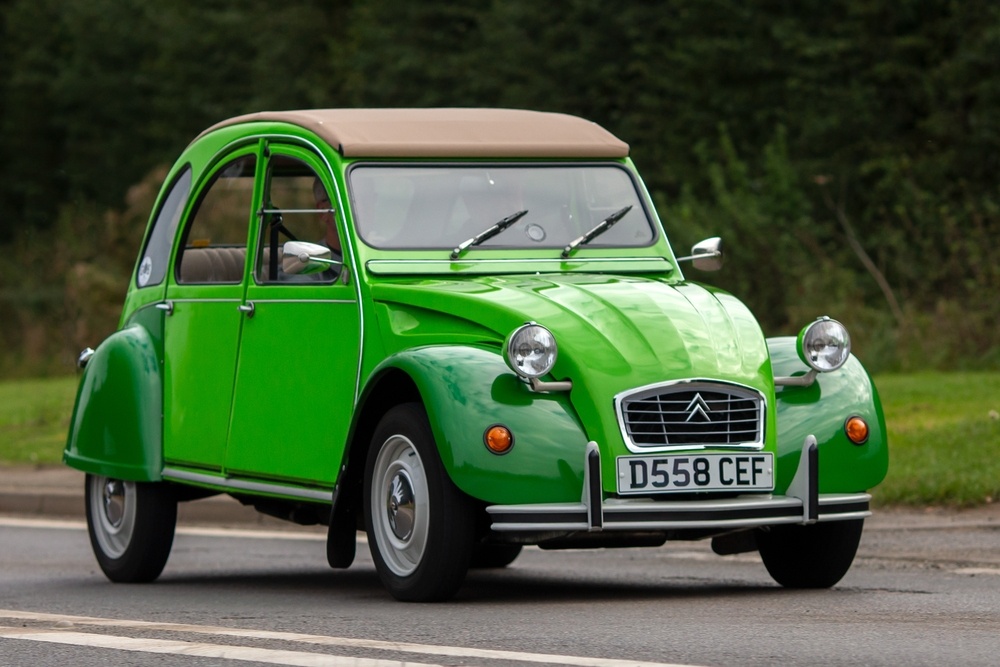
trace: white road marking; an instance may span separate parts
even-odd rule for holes
[[[662,551],[656,555],[660,558],[706,562],[736,562],[759,563],[760,558],[757,552],[750,552],[721,556],[707,549],[705,551],[683,550],[670,550],[669,548]]]
[[[287,531],[205,527],[187,527],[181,526],[176,529],[176,534],[180,535],[258,539],[277,539],[319,541],[326,541],[326,535],[318,532],[297,532],[293,530]],[[30,519],[11,517],[0,517],[0,526],[31,528],[81,530],[86,530],[86,522],[76,520]]]
[[[175,532],[180,535],[218,537],[227,537],[251,539],[276,539],[318,541],[326,541],[326,533],[311,533],[288,531],[221,528],[193,527],[178,527]]]
[[[77,520],[32,519],[12,517],[0,517],[0,526],[38,528],[61,529],[86,529],[85,522]]]
[[[303,667],[442,667],[422,663],[360,658],[303,652],[210,644],[206,643],[156,639],[145,639],[53,630],[25,630],[0,626],[0,638],[14,639],[135,652],[182,655]]]
[[[0,618],[24,621],[58,624],[58,630],[30,630],[22,628],[0,628],[0,637],[41,641],[49,641],[43,637],[58,637],[60,642],[89,646],[103,646],[83,641],[112,641],[123,640],[130,646],[139,646],[136,642],[150,642],[150,647],[171,646],[176,650],[151,651],[265,662],[272,662],[260,658],[237,657],[235,653],[227,655],[188,652],[185,647],[204,647],[197,650],[228,651],[238,649],[249,651],[264,650],[222,645],[146,640],[65,631],[67,627],[86,626],[180,633],[189,633],[248,639],[285,641],[321,646],[374,650],[381,650],[430,656],[443,656],[484,660],[506,660],[515,662],[566,665],[573,667],[695,667],[668,663],[559,655],[420,644],[260,630],[127,620],[123,620],[0,609]],[[360,667],[379,667],[390,664],[395,666],[427,663],[408,663],[350,658],[351,663],[332,662],[342,659],[332,655],[320,655],[329,662],[277,662],[273,664],[302,665],[332,665],[351,664]],[[275,654],[287,654],[312,659],[316,654],[281,651],[271,651]],[[119,646],[104,646],[126,650],[147,650],[139,648],[123,648]]]
[[[1000,568],[969,567],[965,568],[960,568],[953,570],[956,574],[960,574],[973,576],[980,575],[993,575],[997,576],[1000,575]]]

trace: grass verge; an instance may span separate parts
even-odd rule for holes
[[[874,379],[883,401],[889,437],[890,464],[887,479],[873,493],[877,504],[973,506],[994,502],[1000,499],[1000,373],[929,373],[879,376]]]
[[[885,408],[890,446],[890,464],[888,478],[872,492],[877,505],[942,505],[965,507],[1000,501],[1000,373],[923,373],[879,376],[875,380]],[[60,462],[78,380],[74,377],[0,382],[0,464],[54,464]]]
[[[60,462],[73,407],[78,380],[74,375],[69,377],[5,381],[0,382],[0,463],[13,464],[48,464]]]

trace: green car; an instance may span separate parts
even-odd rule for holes
[[[328,564],[343,569],[354,561],[357,531],[364,531],[382,583],[399,600],[443,600],[455,595],[470,567],[506,567],[526,544],[548,549],[659,546],[670,540],[710,539],[717,554],[758,551],[772,578],[786,587],[831,587],[850,569],[870,505],[869,491],[885,477],[888,461],[884,420],[876,388],[850,350],[850,337],[840,322],[821,316],[794,337],[766,338],[746,306],[723,291],[688,280],[681,267],[716,270],[723,259],[720,239],[699,242],[688,257],[676,257],[624,143],[595,123],[561,114],[495,109],[339,109],[257,113],[220,122],[197,137],[176,161],[158,198],[132,275],[118,331],[80,357],[82,375],[64,457],[67,464],[86,473],[86,512],[92,546],[103,573],[116,582],[149,582],[160,575],[171,550],[178,503],[224,493],[273,517],[328,527]]]

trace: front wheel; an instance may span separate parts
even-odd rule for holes
[[[176,524],[177,502],[163,484],[135,482],[88,474],[86,478],[85,504],[89,537],[97,561],[105,575],[113,582],[126,583],[150,582],[156,579],[162,571],[170,554]]]
[[[370,549],[381,580],[392,596],[403,601],[439,601],[452,597],[460,586],[467,572],[473,545],[475,518],[473,504],[450,480],[439,457],[425,411],[419,404],[405,404],[393,408],[383,417],[375,431],[367,457],[365,481],[365,519]]]
[[[863,519],[803,525],[775,526],[758,534],[759,551],[765,567],[776,582],[787,588],[829,588],[839,582],[852,565],[861,537],[863,526]]]

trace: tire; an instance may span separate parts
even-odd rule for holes
[[[111,581],[119,583],[141,583],[153,581],[160,575],[170,554],[176,523],[177,501],[162,484],[134,482],[87,474],[85,484],[85,500],[88,531],[92,547],[100,568]]]
[[[863,527],[863,519],[858,519],[806,525],[776,526],[758,534],[759,551],[764,564],[772,578],[783,587],[807,589],[829,588],[838,583],[851,567],[860,541]]]
[[[522,550],[522,544],[479,544],[474,547],[470,562],[470,568],[479,569],[494,569],[508,567],[518,556]]]
[[[453,485],[441,462],[425,412],[420,404],[404,404],[393,408],[386,413],[375,430],[366,461],[364,494],[365,504],[365,521],[370,550],[382,583],[393,597],[402,601],[439,601],[451,598],[461,585],[467,572],[473,545],[475,521],[474,507],[469,498]]]

